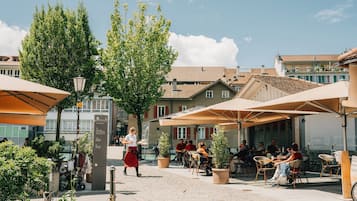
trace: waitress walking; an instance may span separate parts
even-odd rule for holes
[[[121,142],[127,146],[127,150],[124,159],[124,175],[127,175],[127,167],[135,167],[137,177],[140,177],[141,175],[139,172],[139,164],[137,154],[138,154],[137,145],[138,144],[142,143],[141,142],[137,142],[136,133],[136,129],[133,127],[131,127],[128,134],[126,136]]]

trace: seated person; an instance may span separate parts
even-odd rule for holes
[[[289,163],[290,162],[294,160],[298,160],[298,159],[302,160],[303,158],[302,154],[298,151],[298,145],[295,143],[294,142],[290,150],[289,148],[290,153],[289,157],[285,159],[277,160],[273,161],[274,165],[276,168],[275,172],[273,176],[269,181],[272,182],[276,183],[280,180],[284,180],[282,181],[285,182],[287,181],[288,171],[290,170]]]
[[[248,160],[249,152],[249,148],[247,144],[245,143],[247,143],[246,140],[243,140],[242,143],[239,148],[239,152],[233,155],[234,156],[232,157],[237,156],[239,160],[243,161],[247,161]]]
[[[265,149],[264,143],[262,142],[261,141],[258,145],[258,146],[255,151],[255,155],[262,156],[264,156],[266,154]]]
[[[192,140],[189,140],[188,144],[185,146],[185,150],[188,151],[193,151],[197,150],[196,146],[194,145]]]
[[[202,164],[206,164],[206,167],[205,170],[207,176],[211,170],[211,166],[210,163],[208,155],[209,157],[209,155],[206,148],[205,144],[202,141],[199,145],[199,148],[197,149],[197,153],[201,154],[200,155],[200,163]]]
[[[275,157],[276,156],[279,154],[279,149],[277,145],[276,146],[276,141],[274,140],[272,140],[271,146],[270,144],[267,148],[267,153],[268,153]]]
[[[183,157],[185,150],[186,145],[183,140],[184,139],[180,139],[179,143],[176,146],[176,157],[178,162],[183,162]]]

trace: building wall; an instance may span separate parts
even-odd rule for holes
[[[145,116],[145,121],[150,121],[149,128],[149,146],[156,145],[160,136],[162,132],[166,132],[170,134],[171,138],[171,143],[173,147],[178,143],[179,139],[176,132],[179,127],[185,128],[187,133],[189,130],[189,134],[185,140],[193,140],[194,144],[196,141],[204,141],[208,144],[210,144],[210,136],[213,132],[214,128],[214,125],[202,125],[203,128],[206,135],[207,132],[207,137],[200,139],[195,133],[196,131],[195,126],[182,126],[160,127],[159,122],[151,120],[159,118],[159,116],[154,114],[158,106],[162,105],[168,108],[167,109],[165,115],[176,113],[182,111],[182,106],[187,106],[187,109],[192,108],[198,106],[207,106],[219,103],[225,101],[229,100],[235,96],[235,92],[225,85],[221,83],[217,83],[209,88],[207,90],[213,90],[213,98],[206,98],[206,90],[199,93],[195,96],[191,98],[181,99],[170,99],[170,100],[163,98],[152,107]],[[230,90],[230,98],[222,98],[222,90]]]
[[[304,117],[304,132],[305,138],[304,143],[305,147],[307,147],[311,150],[331,150],[332,148],[336,150],[343,150],[342,123],[342,118],[334,114],[328,113],[330,114],[308,115]],[[355,118],[348,118],[347,123],[347,145],[349,150],[356,151],[356,137]]]

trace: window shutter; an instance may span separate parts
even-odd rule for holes
[[[168,106],[165,106],[165,115],[169,115],[169,110]]]
[[[157,105],[154,106],[153,114],[154,118],[157,118]]]
[[[177,127],[173,127],[174,132],[174,136],[173,137],[175,141],[177,138],[177,132],[178,128]]]
[[[148,113],[147,110],[144,114],[144,118],[148,118]]]
[[[210,129],[210,134],[213,134],[214,130],[214,128],[212,126]]]
[[[191,135],[190,128],[191,127],[188,127],[187,130],[187,139],[190,139],[190,133]]]
[[[180,105],[179,108],[179,112],[182,111],[182,105]]]
[[[209,139],[209,128],[207,126],[205,129],[205,138],[208,139]]]

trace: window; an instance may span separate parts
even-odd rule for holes
[[[188,110],[186,109],[188,108],[187,105],[182,105],[181,107],[182,111]]]
[[[198,139],[205,139],[206,137],[205,131],[205,127],[198,127]]]
[[[47,130],[55,130],[56,128],[56,120],[46,120],[46,123],[45,130],[49,131]]]
[[[206,98],[213,98],[213,90],[206,90]]]
[[[157,111],[158,117],[162,117],[165,116],[165,107],[166,109],[165,105],[160,105],[157,107]]]
[[[226,99],[229,98],[230,98],[230,91],[228,90],[222,90],[222,98]]]
[[[186,139],[186,129],[187,131],[186,127],[178,127],[177,130],[178,131],[177,134],[178,139]]]

